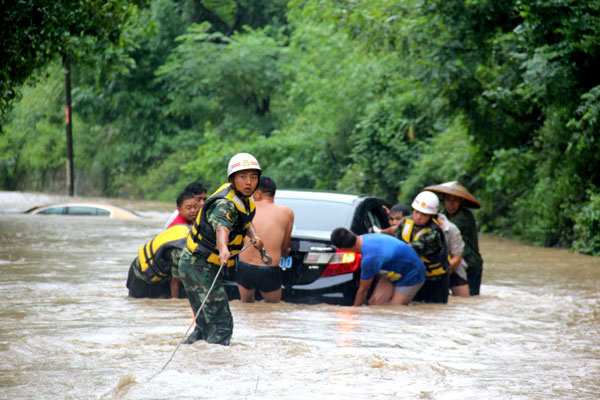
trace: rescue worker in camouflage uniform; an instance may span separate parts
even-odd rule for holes
[[[221,277],[217,275],[221,265],[228,267],[235,265],[234,256],[242,250],[246,234],[252,241],[254,246],[259,250],[263,248],[263,243],[256,233],[251,223],[255,213],[255,204],[252,196],[258,185],[261,169],[257,160],[249,153],[240,153],[233,156],[229,162],[227,171],[229,183],[223,185],[207,199],[202,209],[198,215],[187,239],[187,246],[183,251],[179,265],[179,275],[183,283],[196,319],[196,327],[185,342],[189,344],[199,340],[204,340],[210,343],[229,345],[233,330],[233,319]],[[204,300],[202,311],[198,312]]]
[[[423,191],[416,196],[412,204],[413,211],[412,216],[404,218],[395,231],[395,237],[409,244],[417,253],[425,265],[426,269],[426,276],[425,283],[412,300],[430,303],[447,303],[449,291],[449,267],[448,252],[444,234],[436,219],[439,205],[439,199],[433,192]]]

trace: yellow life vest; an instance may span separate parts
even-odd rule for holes
[[[449,257],[445,240],[443,233],[436,219],[432,218],[419,232],[414,233],[414,220],[410,217],[408,217],[403,220],[404,225],[402,229],[401,236],[402,240],[408,243],[417,241],[424,235],[434,230],[440,231],[442,244],[441,250],[436,254],[429,254],[429,259],[423,255],[420,255],[420,258],[423,262],[426,268],[426,277],[435,277],[443,275],[448,271],[449,261]]]
[[[146,282],[151,283],[159,282],[170,274],[171,267],[171,263],[163,258],[163,254],[168,248],[173,247],[183,249],[186,244],[186,240],[190,230],[187,225],[179,224],[171,227],[159,234],[153,239],[141,247],[138,252],[138,257],[141,275]]]
[[[255,214],[255,204],[253,198],[250,196],[246,202],[239,198],[228,182],[217,189],[206,201],[198,215],[187,238],[187,246],[190,252],[197,256],[207,257],[207,261],[216,265],[220,265],[218,258],[219,251],[216,245],[216,233],[212,225],[208,222],[206,214],[215,201],[221,199],[226,199],[234,203],[237,210],[237,218],[234,222],[229,234],[228,243],[228,247],[232,255],[239,253],[243,247],[245,237]],[[227,262],[227,266],[231,266],[235,265],[235,260],[232,256]]]

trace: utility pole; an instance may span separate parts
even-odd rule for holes
[[[70,66],[66,53],[63,57],[63,63],[65,76],[66,98],[65,118],[66,126],[66,143],[67,169],[66,173],[67,187],[67,193],[70,197],[74,195],[73,151],[72,140],[72,131],[71,108],[71,93],[70,70]]]

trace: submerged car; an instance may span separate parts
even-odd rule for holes
[[[282,301],[312,303],[325,303],[345,305],[352,304],[359,283],[361,255],[353,252],[341,252],[330,241],[330,234],[336,227],[345,227],[360,235],[374,231],[372,227],[385,228],[389,226],[387,213],[383,206],[390,207],[390,203],[377,197],[326,192],[277,190],[274,202],[291,208],[295,214],[290,255],[281,259],[280,266],[282,270]],[[230,267],[225,273],[225,285],[230,299],[239,297],[235,279],[235,267]]]
[[[30,214],[53,215],[82,216],[94,216],[107,217],[117,219],[135,219],[139,217],[134,213],[110,204],[93,202],[68,202],[70,203],[51,204],[34,207],[24,212]]]

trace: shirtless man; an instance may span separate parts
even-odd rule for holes
[[[289,254],[291,242],[291,235],[294,219],[294,213],[290,208],[273,203],[276,190],[275,182],[269,177],[261,175],[259,184],[254,196],[256,207],[256,213],[252,223],[257,234],[263,240],[265,251],[273,258],[269,266],[265,265],[258,250],[252,246],[240,254],[236,269],[236,275],[241,301],[246,302],[255,302],[255,291],[258,289],[266,302],[277,303],[281,298],[281,270],[279,266],[281,257]],[[246,237],[246,242],[250,241]]]

